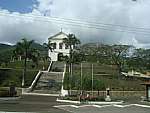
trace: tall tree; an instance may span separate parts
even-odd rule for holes
[[[16,54],[23,56],[24,60],[24,66],[22,80],[22,87],[24,87],[24,80],[26,75],[27,67],[27,59],[29,56],[29,55],[31,52],[32,47],[30,46],[32,45],[34,41],[32,40],[28,41],[28,40],[24,38],[23,40],[22,38],[22,41],[17,43],[16,46],[16,50],[15,48]]]
[[[53,43],[50,42],[52,41],[48,41],[48,43],[43,43],[43,46],[47,49],[49,49],[52,53],[53,49]]]
[[[129,45],[114,45],[110,46],[105,46],[105,48],[103,48],[104,52],[104,54],[105,54],[111,58],[112,62],[112,63],[116,65],[118,69],[118,76],[122,75],[121,74],[122,69],[124,65],[126,56],[128,56],[128,51],[131,46]]]
[[[31,59],[32,59],[32,60],[36,65],[38,68],[39,61],[38,63],[40,56],[40,51],[36,49],[32,48],[31,48],[28,53],[28,58]]]
[[[150,54],[150,49],[138,48],[140,49],[135,49],[131,57],[129,58],[128,63],[129,67],[137,71],[141,71],[150,69],[150,56],[149,58]]]
[[[76,45],[80,44],[80,40],[76,38],[77,37],[73,34],[69,34],[68,37],[69,38],[64,38],[63,41],[64,44],[65,42],[65,45],[69,47],[70,50],[69,55],[69,62],[68,60],[69,64],[69,69],[70,69],[69,73],[70,77],[68,78],[70,78],[69,82],[70,80],[70,85],[68,84],[70,87],[70,95],[71,93],[71,89],[72,85],[71,87],[72,79],[72,66],[73,68],[72,64],[74,60],[73,55],[74,51],[72,50],[76,48]]]
[[[75,46],[81,43],[79,39],[78,40],[74,34],[70,34],[69,33],[68,38],[64,38],[63,41],[69,48],[70,50],[69,55],[70,53],[70,58],[69,63],[72,63],[73,61],[73,49],[77,47]]]

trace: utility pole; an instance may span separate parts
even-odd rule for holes
[[[70,92],[71,80],[70,82],[71,78],[71,73],[70,75],[71,71],[71,67],[69,63],[69,76],[68,77],[69,81],[68,88],[69,94],[70,96]]]
[[[71,62],[70,71],[70,76],[71,74],[70,78],[71,76],[70,81],[71,81],[70,84],[70,94],[71,96],[72,88],[72,74],[73,76],[72,72],[73,74],[72,69],[73,71],[72,67],[72,63]]]
[[[82,75],[83,77],[82,72],[82,62],[81,65],[81,88],[80,86],[81,94],[82,96],[82,86],[83,88],[82,84],[82,80],[83,78]]]
[[[93,96],[93,63],[92,65],[92,98]]]

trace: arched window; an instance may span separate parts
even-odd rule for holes
[[[59,49],[62,49],[63,47],[63,43],[59,43]]]
[[[65,49],[69,49],[69,48],[68,44],[65,44]]]
[[[54,50],[55,48],[56,50],[56,43],[51,43]]]

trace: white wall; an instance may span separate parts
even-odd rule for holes
[[[148,98],[150,98],[150,85],[148,88]]]
[[[70,49],[65,49],[65,43],[64,45],[63,40],[65,38],[67,38],[67,36],[63,34],[61,34],[57,36],[52,38],[50,41],[52,42],[50,43],[56,43],[56,49],[52,50],[54,51],[52,53],[49,49],[49,53],[48,53],[50,58],[51,58],[52,61],[58,61],[58,55],[59,53],[63,53],[64,56],[67,56],[65,55],[69,56]],[[59,44],[62,43],[63,43],[62,47],[62,49],[59,49]]]

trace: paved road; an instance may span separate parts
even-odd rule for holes
[[[56,102],[56,97],[44,96],[22,96],[21,99],[20,99],[16,101],[1,101],[0,99],[0,113],[1,111],[14,112],[40,112],[47,113],[45,112],[55,113],[67,113],[67,112],[61,109],[55,108],[52,106],[57,105],[63,104],[61,103]]]
[[[66,105],[54,106],[60,109],[65,110],[69,112],[76,113],[150,113],[150,106],[144,106],[137,104],[138,105],[134,104],[131,104],[127,105],[83,105],[79,106],[71,105]]]
[[[142,106],[141,104],[145,104],[143,103],[134,104],[136,103],[134,101],[125,103],[120,105],[71,105],[68,103],[62,103],[56,102],[56,97],[44,96],[33,96],[29,95],[31,96],[22,96],[21,99],[20,99],[16,101],[2,101],[0,100],[0,113],[1,113],[1,111],[14,112],[34,112],[51,113],[70,113],[68,112],[77,113],[150,113],[150,103],[149,103],[146,105]]]

